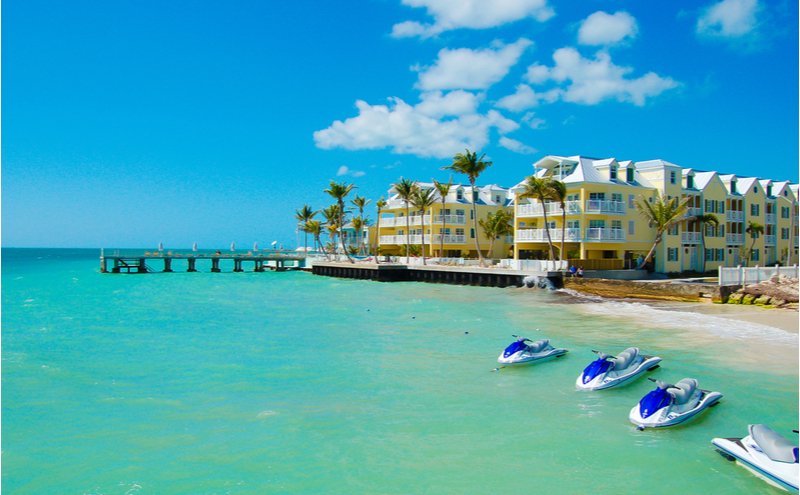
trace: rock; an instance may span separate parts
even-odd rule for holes
[[[749,305],[753,304],[753,302],[756,298],[757,297],[750,294],[745,294],[741,301],[741,304]]]
[[[786,300],[778,299],[772,299],[771,301],[771,305],[774,307],[781,307],[786,305],[787,303],[787,301]]]
[[[729,305],[730,304],[741,304],[743,298],[745,294],[740,292],[736,292],[736,293],[731,294],[728,300]]]
[[[766,295],[762,295],[754,300],[752,304],[761,305],[768,305],[770,302],[772,298],[770,296]]]
[[[780,284],[781,282],[781,275],[779,275],[776,273],[771,276],[768,281],[772,284]],[[785,276],[786,275],[782,276],[785,277]]]

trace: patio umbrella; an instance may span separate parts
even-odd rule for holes
[[[258,247],[257,242],[255,242],[253,247],[253,251],[256,252],[258,252]]]
[[[161,242],[159,242],[158,247],[158,251],[163,251],[163,243]]]
[[[197,242],[194,242],[192,248],[194,252],[197,252],[198,251]]]
[[[235,251],[235,244],[236,243],[232,242],[231,247],[231,251]]]

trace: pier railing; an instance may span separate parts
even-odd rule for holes
[[[731,285],[754,284],[769,280],[774,274],[783,275],[793,278],[798,278],[798,265],[793,266],[786,266],[764,267],[757,266],[753,267],[745,267],[741,266],[733,267],[719,267],[719,285]]]

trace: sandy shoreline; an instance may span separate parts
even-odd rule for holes
[[[795,334],[800,333],[800,313],[794,309],[764,308],[754,306],[727,304],[711,304],[703,302],[699,303],[647,300],[636,300],[636,301],[658,309],[671,311],[690,312],[745,322],[755,323],[776,328]]]

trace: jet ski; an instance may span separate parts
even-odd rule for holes
[[[543,360],[552,357],[560,357],[569,351],[563,348],[554,348],[550,343],[549,339],[542,339],[534,342],[529,339],[514,335],[517,339],[517,341],[508,346],[498,358],[498,362],[506,365],[525,364]]]
[[[657,388],[646,395],[630,412],[629,419],[642,430],[648,427],[667,427],[679,425],[693,418],[703,410],[716,404],[722,397],[722,393],[698,389],[698,380],[690,378],[682,379],[674,385],[650,378],[649,379],[657,384]]]
[[[631,347],[620,353],[616,357],[599,351],[593,350],[599,357],[590,364],[576,380],[576,388],[583,390],[602,390],[626,383],[648,371],[656,368],[663,359],[659,357],[639,354],[639,348]]]
[[[750,435],[743,438],[713,438],[712,443],[725,458],[735,461],[769,483],[791,492],[798,493],[798,479],[800,475],[800,470],[798,462],[798,446],[778,433],[763,425],[748,425]]]

